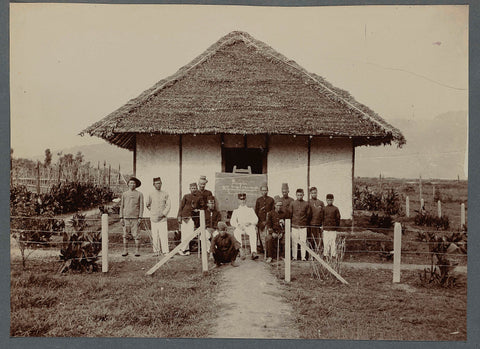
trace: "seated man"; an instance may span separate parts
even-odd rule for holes
[[[257,216],[252,208],[246,206],[246,195],[247,194],[243,193],[238,194],[239,203],[239,207],[233,211],[230,221],[231,226],[235,227],[234,235],[236,239],[242,243],[242,258],[244,258],[243,251],[243,245],[242,234],[244,233],[249,236],[250,247],[251,257],[254,260],[258,258],[256,252],[257,248],[256,231],[256,225],[258,221],[258,217]]]
[[[281,210],[283,202],[279,197],[276,196],[274,209],[267,213],[266,226],[267,231],[266,240],[266,254],[267,258],[266,262],[269,263],[273,260],[272,259],[277,257],[277,255],[280,251],[281,245],[285,244],[284,243],[284,221],[285,213]]]
[[[210,240],[215,237],[218,233],[217,228],[219,221],[221,221],[221,213],[215,209],[215,199],[212,195],[207,198],[207,208],[205,211],[205,226],[209,234],[207,235]]]
[[[223,222],[218,222],[218,230],[219,234],[214,237],[211,243],[210,252],[214,260],[216,265],[219,266],[223,263],[231,263],[234,267],[238,266],[236,259],[241,245],[232,235],[227,233],[227,225]]]

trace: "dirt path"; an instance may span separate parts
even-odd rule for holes
[[[282,299],[282,287],[268,269],[264,262],[247,260],[240,262],[239,268],[228,265],[221,266],[221,278],[220,291],[217,295],[216,301],[220,306],[220,312],[215,325],[216,330],[211,337],[218,338],[298,338],[298,333],[291,316],[292,312],[291,306]]]

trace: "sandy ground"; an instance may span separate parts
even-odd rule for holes
[[[218,338],[298,338],[299,334],[292,320],[292,310],[290,305],[286,303],[282,297],[282,287],[268,269],[266,264],[260,260],[254,261],[247,259],[240,262],[240,267],[235,267],[228,265],[220,266],[221,274],[220,291],[217,295],[216,301],[221,306],[215,326],[216,330],[211,337]]]

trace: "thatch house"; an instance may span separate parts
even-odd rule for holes
[[[213,180],[216,172],[231,172],[234,164],[243,169],[250,165],[253,173],[263,173],[267,175],[271,195],[280,194],[281,183],[288,182],[293,197],[296,188],[318,187],[321,199],[329,192],[335,193],[335,202],[341,212],[342,218],[350,218],[352,213],[352,183],[354,172],[355,147],[365,145],[405,144],[405,139],[400,132],[367,107],[354,100],[348,92],[336,88],[319,76],[308,72],[295,63],[246,33],[235,31],[223,37],[190,63],[82,132],[100,137],[113,144],[133,151],[134,172],[146,185],[140,188],[148,192],[153,176],[162,176],[165,190],[169,192],[172,199],[171,215],[175,217],[182,194],[188,193],[188,184],[204,174],[211,180],[207,188],[214,190]]]

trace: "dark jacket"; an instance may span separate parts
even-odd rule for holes
[[[201,195],[197,192],[196,194],[188,194],[184,195],[181,201],[177,217],[187,218],[193,216],[193,210],[202,208],[203,206],[203,199]]]
[[[254,211],[259,219],[257,226],[259,227],[260,231],[261,229],[262,231],[265,226],[265,225],[267,213],[274,209],[274,200],[272,197],[268,196],[264,197],[262,196],[258,198],[257,198]]]
[[[324,215],[323,226],[325,230],[336,230],[333,228],[338,227],[339,227],[340,223],[340,213],[337,207],[333,205],[326,205],[324,209]]]
[[[216,230],[218,225],[218,223],[221,219],[221,213],[218,211],[214,209],[215,210],[210,210],[208,207],[205,211],[205,219],[206,223],[204,227],[209,228]]]
[[[266,223],[267,230],[268,234],[276,233],[279,234],[283,234],[284,232],[284,226],[281,225],[280,220],[285,219],[285,214],[282,212],[277,212],[274,210],[270,210],[272,211],[268,212]]]
[[[291,213],[289,209],[290,205],[294,200],[294,199],[290,197],[284,198],[283,195],[280,199],[280,200],[282,203],[281,211],[285,214],[286,218],[291,218]]]
[[[310,221],[310,225],[315,226],[322,226],[323,222],[324,214],[324,209],[325,205],[324,205],[323,201],[322,201],[318,199],[310,199],[309,204],[312,212],[312,216]]]
[[[300,200],[294,200],[290,205],[289,209],[291,213],[292,227],[296,228],[305,227],[307,226],[310,220],[311,216],[311,210],[310,206],[308,202],[304,200],[298,201]]]
[[[226,233],[223,237],[219,234],[213,238],[211,245],[210,252],[215,254],[216,250],[219,250],[225,253],[228,252],[232,251],[237,250],[241,247],[241,244],[236,240],[232,234]]]
[[[208,198],[209,196],[213,196],[212,192],[209,190],[206,189],[202,191],[198,190],[197,193],[199,195],[202,197],[202,203],[201,207],[198,208],[200,209],[204,209],[204,211],[207,207]]]

